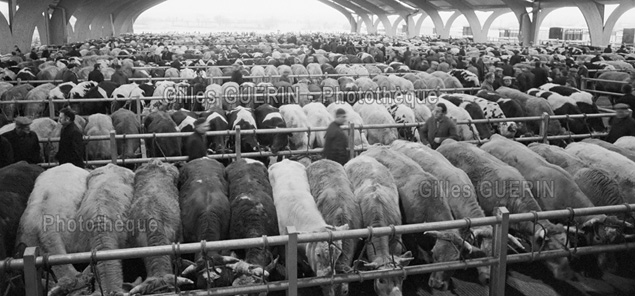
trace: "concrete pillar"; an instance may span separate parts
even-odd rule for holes
[[[393,30],[393,34],[396,35],[400,33],[401,33],[401,28],[400,30],[399,26],[402,21],[404,21],[404,16],[400,15],[392,24]]]
[[[491,15],[487,18],[482,27],[482,30],[484,35],[487,41],[488,34],[492,24],[497,18],[506,13],[511,12],[507,9],[501,9],[499,10],[494,10]]]
[[[376,29],[374,26],[372,21],[369,16],[369,11],[360,8],[360,7],[353,4],[347,0],[333,0],[333,3],[335,3],[356,13],[362,20],[366,26],[367,32],[369,34],[374,34],[376,33]],[[358,26],[361,27],[361,25]]]
[[[14,24],[14,19],[17,8],[17,0],[7,0],[8,7],[9,25],[12,29],[13,22]]]
[[[602,41],[602,45],[608,45],[610,42],[610,38],[615,27],[616,23],[623,14],[627,11],[635,7],[635,1],[630,1],[628,2],[624,2],[619,5],[611,14],[608,18],[604,26],[604,31]]]
[[[608,16],[606,23],[604,23],[604,10],[605,6],[589,0],[576,1],[576,4],[582,13],[589,29],[591,45],[604,47],[610,43],[610,38],[616,23],[625,12],[635,7],[635,2],[631,1],[622,1],[618,7]]]
[[[37,24],[36,27],[38,31],[41,44],[45,45],[46,44],[50,44],[49,21],[49,15],[48,10],[43,13],[43,14]]]
[[[17,4],[20,8],[16,11],[12,27],[13,43],[19,47],[24,52],[28,51],[31,47],[32,39],[35,28],[38,22],[42,20],[42,13],[47,10],[52,1],[28,0],[18,0]]]
[[[438,12],[436,8],[427,1],[425,0],[410,0],[414,4],[429,16],[432,20],[436,30],[437,34],[441,36],[444,35],[446,36],[441,38],[449,38],[449,30],[447,34],[443,34],[445,30],[445,27],[443,21]],[[423,20],[420,21],[423,22]]]
[[[437,33],[441,39],[448,39],[450,36],[450,31],[454,21],[462,14],[458,11],[455,11],[448,19],[445,24],[446,25],[442,25],[441,30],[435,25]]]
[[[6,54],[10,52],[13,48],[13,38],[11,33],[11,29],[9,25],[8,21],[5,17],[4,14],[0,13],[0,40],[2,40],[2,42],[0,42],[0,54]]]
[[[379,21],[381,21],[385,29],[387,36],[392,37],[396,34],[393,27],[387,16],[386,12],[379,8],[373,4],[364,0],[346,0],[356,3],[360,7],[372,13],[377,16]]]
[[[417,21],[415,27],[415,35],[420,35],[421,33],[421,31],[422,25],[425,20],[428,16],[425,12],[421,14],[421,15]]]
[[[406,18],[407,34],[407,38],[412,38],[418,35],[419,35],[419,31],[416,31],[416,28],[414,20],[414,17],[411,13],[409,16],[408,14]]]
[[[74,31],[72,27],[68,22],[73,15],[85,2],[85,0],[60,0],[52,13],[49,25],[51,33],[50,38],[51,40],[51,44],[64,44],[70,42],[74,37]]]

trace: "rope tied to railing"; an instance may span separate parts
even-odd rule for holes
[[[206,240],[201,240],[201,257],[204,262],[205,270],[205,271],[207,275],[207,279],[205,280],[207,295],[210,295],[210,290],[209,279],[211,279],[210,271],[209,268],[209,264],[206,247]]]
[[[3,267],[8,279],[7,284],[8,282],[8,284],[5,291],[4,290],[3,296],[9,296],[9,292],[13,289],[17,288],[13,282],[14,280],[19,278],[22,276],[21,274],[11,277],[11,273],[9,268],[10,262],[11,262],[13,258],[12,257],[8,257],[6,258],[5,258],[3,263]],[[48,283],[48,278],[47,280],[47,285]],[[47,290],[48,292],[48,286],[47,288],[46,292]]]
[[[174,266],[174,286],[175,292],[179,295],[181,294],[180,287],[179,289],[178,282],[178,276],[180,269],[180,242],[176,242],[178,243],[172,243],[172,249],[174,256],[173,262]]]
[[[333,255],[333,248],[336,247],[333,242],[333,231],[329,229],[327,231],[329,234],[328,244],[329,256],[329,262],[331,270],[330,285],[332,288],[335,274],[335,272],[336,259]]]
[[[105,296],[103,290],[98,271],[96,265],[97,265],[96,254],[96,250],[94,247],[91,251],[91,256],[90,267],[93,274],[93,277],[99,288],[100,294],[101,296]],[[93,289],[94,291],[94,286]]]
[[[357,258],[354,262],[353,267],[354,265],[353,272],[358,273],[359,273],[359,264],[363,264],[363,262],[362,258],[367,249],[368,245],[370,245],[373,249],[373,254],[376,251],[373,242],[372,244],[372,240],[374,236],[373,227],[371,226],[366,227],[369,231],[369,235],[365,242],[363,247]],[[362,281],[364,280],[360,280],[360,282]],[[361,237],[360,240],[362,239]]]
[[[572,207],[568,207],[567,209],[569,212],[569,216],[567,222],[566,230],[566,234],[565,247],[569,253],[568,258],[570,261],[573,257],[577,252],[578,241],[577,232],[578,226],[574,219],[575,217],[575,213]],[[572,253],[569,247],[569,239],[570,227],[572,223],[575,224],[576,228],[576,232],[574,235],[574,250]]]
[[[535,252],[534,243],[536,239],[536,226],[538,218],[538,213],[535,211],[531,211],[531,215],[532,214],[534,218],[533,217],[532,239],[530,240],[531,246],[531,261],[529,262],[533,262],[535,259]]]

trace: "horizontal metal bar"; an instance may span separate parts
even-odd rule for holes
[[[95,259],[99,261],[108,260],[127,259],[152,256],[173,255],[172,245],[159,246],[101,251],[96,252]],[[357,229],[353,230],[314,233],[303,233],[298,235],[298,243],[303,243],[319,241],[338,240],[350,238],[368,237],[371,232],[367,229]],[[398,234],[415,233],[433,230],[443,230],[467,227],[469,222],[465,220],[445,221],[394,226],[394,233]],[[261,246],[265,242],[260,238],[248,238],[250,239],[227,240],[205,243],[208,251],[216,250],[241,249]],[[573,209],[575,216],[580,216],[629,212],[635,210],[635,204],[607,206]],[[83,263],[90,262],[92,253],[87,251],[80,253],[49,256],[49,264],[53,265]],[[538,220],[549,219],[555,219],[568,217],[572,214],[567,210],[537,211]],[[471,227],[477,226],[492,225],[497,223],[497,217],[471,218]],[[510,223],[515,223],[534,220],[534,215],[530,213],[511,214],[509,218]],[[181,254],[200,252],[202,243],[186,243],[180,245]],[[0,273],[4,268],[13,269],[22,269],[24,263],[22,259],[9,259],[7,263],[0,265]],[[268,237],[268,245],[284,245],[288,240],[288,235]],[[393,234],[393,229],[389,227],[373,228],[373,236],[384,236]],[[42,266],[43,258],[39,256],[36,260],[36,266]]]
[[[585,81],[602,82],[612,83],[625,84],[629,84],[630,82],[623,81],[609,80],[604,79],[592,78],[582,77],[582,81],[585,82]],[[589,90],[585,90],[583,91],[587,91]]]

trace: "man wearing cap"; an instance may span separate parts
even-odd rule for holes
[[[72,83],[78,84],[78,80],[76,72],[75,74],[76,68],[76,64],[72,63],[67,64],[67,68],[64,72],[62,76],[63,83],[68,82],[74,82]]]
[[[614,106],[616,112],[616,116],[610,120],[610,126],[608,135],[606,141],[610,143],[613,143],[623,136],[635,136],[635,120],[631,116],[632,111],[629,106],[623,103],[619,103]]]
[[[444,140],[450,138],[458,141],[457,127],[455,122],[447,116],[447,106],[443,103],[437,103],[432,115],[419,130],[420,139],[423,144],[430,145],[431,148],[435,149],[439,147]]]
[[[4,135],[11,144],[13,152],[14,162],[25,161],[31,164],[36,164],[42,162],[38,137],[35,133],[30,131],[30,125],[33,121],[26,117],[17,117],[15,120],[15,129],[5,134]]]
[[[115,65],[115,71],[112,75],[110,81],[114,83],[118,86],[126,84],[129,84],[129,80],[128,78],[123,71],[121,66],[122,65],[119,64]]]
[[[13,152],[11,144],[4,136],[5,135],[0,135],[0,168],[4,167],[13,163],[14,163],[14,159]]]
[[[494,73],[490,73],[492,72],[485,74],[485,78],[480,88],[494,93],[495,89],[493,85],[495,78]]]
[[[496,67],[494,73],[495,75],[493,84],[492,82],[494,90],[495,89],[497,89],[503,85],[503,81],[502,80],[504,75],[503,74],[503,68],[499,67]]]
[[[63,127],[60,136],[59,148],[56,157],[60,165],[66,163],[70,163],[80,168],[84,168],[84,148],[83,135],[82,133],[74,122],[76,116],[73,110],[67,107],[60,110],[59,118],[59,122]]]
[[[205,134],[209,129],[209,124],[206,118],[199,118],[193,123],[194,127],[194,133],[187,138],[185,144],[185,148],[187,156],[189,161],[203,157],[207,156],[207,148]]]
[[[518,89],[518,87],[514,82],[512,77],[510,76],[504,76],[502,80],[502,86],[503,86],[514,89]]]
[[[337,109],[335,119],[329,126],[325,134],[325,139],[323,153],[324,158],[340,163],[341,165],[345,165],[349,161],[348,142],[348,138],[339,126],[346,124],[347,118],[346,111],[342,109]]]
[[[93,81],[99,83],[103,82],[104,80],[104,76],[100,69],[101,64],[97,63],[94,66],[94,70],[89,73],[88,78],[89,81]]]
[[[622,87],[622,91],[624,94],[623,96],[616,100],[615,104],[624,104],[628,105],[631,110],[635,110],[635,97],[633,94],[633,89],[631,85],[627,84],[626,84]]]

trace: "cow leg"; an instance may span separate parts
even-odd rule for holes
[[[50,293],[49,291],[48,296],[66,295],[70,292],[88,286],[91,279],[91,275],[85,275],[79,272],[71,264],[52,266],[51,269],[58,279],[57,285],[51,288]],[[60,255],[68,254],[67,253],[66,247],[60,233],[44,233],[41,238],[41,244],[44,253]]]

